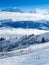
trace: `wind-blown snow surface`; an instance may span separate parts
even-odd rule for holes
[[[47,43],[36,45],[34,46],[34,51],[32,51],[32,53],[29,54],[26,54],[26,55],[14,56],[15,57],[3,58],[3,59],[0,59],[0,65],[49,65],[49,42]],[[31,47],[32,48],[32,47]],[[33,49],[32,50],[33,50]]]

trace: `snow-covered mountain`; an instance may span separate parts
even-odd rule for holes
[[[15,7],[13,8],[6,8],[1,10],[3,13],[3,11],[10,12],[20,12],[20,13],[24,12],[19,9]]]
[[[7,20],[0,20],[0,27],[7,27],[20,28],[32,28],[44,30],[49,30],[49,21],[39,20],[41,21],[15,21],[15,22],[9,19]]]
[[[13,32],[13,30],[8,28],[8,29],[5,30],[3,29],[0,30],[0,51],[5,51],[3,52],[7,51],[11,51],[25,48],[31,46],[29,45],[39,44],[45,42],[49,42],[49,31],[44,31],[40,30],[42,31],[37,30],[33,30],[32,28],[32,31],[30,30],[31,33],[30,34],[26,32],[26,31],[27,31],[30,32],[27,30],[25,31],[25,30],[22,30],[22,31],[20,29],[16,30],[16,28]],[[37,34],[35,36],[34,34],[37,32]],[[26,33],[23,33],[23,31],[25,32]],[[44,37],[44,42],[43,40]],[[20,30],[20,31],[19,32],[19,30]],[[39,34],[38,35],[38,33],[39,33]],[[40,33],[41,33],[41,34],[40,35]],[[28,34],[29,34],[29,35],[28,36]]]
[[[0,52],[0,58],[12,57],[12,56],[19,56],[19,55],[29,54],[30,53],[30,54],[32,53],[41,50],[41,49],[44,49],[47,48],[48,49],[49,48],[49,37],[47,37],[47,34],[49,36],[49,33],[45,33],[44,35],[43,34],[34,36],[33,34],[28,36],[23,36],[23,37],[21,37],[21,40],[19,39],[19,41],[17,42],[17,38],[15,38],[12,36],[13,38],[10,39],[10,40],[4,40],[4,41],[2,40],[2,42],[0,42],[1,43],[0,48],[2,47],[3,49],[2,49],[4,52]],[[42,41],[44,36],[44,41]],[[8,51],[8,52],[5,52],[5,51]],[[0,40],[1,41],[1,40]],[[25,44],[24,43],[25,43]],[[10,51],[10,52],[9,52]],[[39,57],[38,57],[39,58]]]

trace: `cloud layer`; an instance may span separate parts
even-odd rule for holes
[[[0,12],[0,20],[9,19],[13,20],[14,21],[36,21],[41,20],[45,20],[49,21],[49,14],[48,10],[44,9],[46,10],[36,9],[36,12],[34,13],[35,12],[31,13],[26,13],[14,12],[4,12],[6,11]]]

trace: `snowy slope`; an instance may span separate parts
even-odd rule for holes
[[[2,28],[1,30],[0,28],[0,39],[1,37],[5,39],[6,40],[0,41],[0,46],[3,50],[1,51],[10,51],[24,48],[29,47],[31,45],[41,43],[43,36],[45,38],[45,42],[48,42],[49,40],[49,31],[40,30],[32,29],[19,29],[21,28],[16,29],[12,28],[12,29],[7,28],[9,29],[5,28],[7,29]],[[29,33],[28,34],[28,32],[29,32]],[[33,34],[34,34],[34,35],[33,36]]]
[[[35,46],[33,47],[35,48],[29,47],[32,48],[32,53],[24,55],[17,56],[6,58],[0,59],[0,65],[4,65],[2,64],[7,65],[49,65],[49,43],[44,43],[46,44],[42,44]]]

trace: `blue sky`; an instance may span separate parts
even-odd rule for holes
[[[49,0],[0,0],[0,8],[4,8],[11,7],[15,7],[26,10],[28,9],[39,8],[47,8],[49,5]]]

